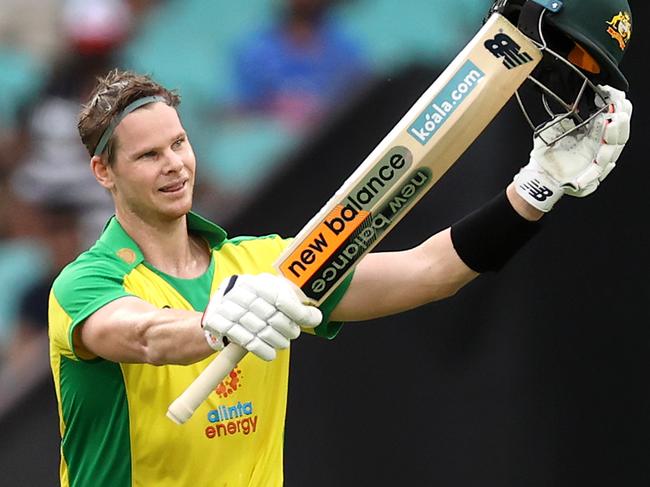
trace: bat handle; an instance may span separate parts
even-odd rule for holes
[[[247,350],[234,343],[229,343],[187,388],[169,407],[167,413],[167,417],[178,424],[183,424],[190,418],[198,407],[239,362],[245,357]]]

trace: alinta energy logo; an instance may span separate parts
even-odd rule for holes
[[[205,436],[210,439],[230,436],[240,434],[247,435],[256,432],[258,419],[258,415],[254,415],[254,406],[252,401],[244,402],[239,401],[235,403],[220,405],[215,409],[208,411],[207,418],[210,424],[205,429]],[[243,376],[240,369],[234,368],[229,374],[215,389],[215,393],[221,398],[227,398],[242,387],[242,380]]]

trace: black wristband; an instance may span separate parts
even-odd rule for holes
[[[456,223],[451,228],[451,237],[454,248],[463,262],[475,272],[497,271],[501,269],[517,251],[541,229],[541,221],[533,222],[525,219],[516,212],[510,203],[504,191],[480,208],[471,213]]]

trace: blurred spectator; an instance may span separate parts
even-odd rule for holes
[[[95,188],[94,179],[88,168],[89,158],[79,141],[76,128],[79,105],[78,97],[85,93],[86,84],[107,67],[107,59],[103,57],[87,57],[75,53],[55,72],[48,86],[25,115],[24,128],[30,139],[29,150],[12,177],[11,186],[13,193],[28,205],[39,206],[46,204],[64,194],[84,206],[83,225],[89,233],[88,241],[98,235],[103,225],[111,214],[110,197],[102,191]]]
[[[255,194],[254,189],[263,185],[266,179],[273,177],[291,152],[338,111],[349,104],[370,80],[374,73],[367,59],[366,46],[342,27],[333,0],[280,0],[274,3],[275,11],[270,10],[263,25],[248,31],[241,29],[230,38],[220,38],[217,42],[230,48],[218,52],[217,65],[222,57],[231,61],[223,70],[231,74],[221,80],[229,87],[215,86],[215,92],[221,92],[215,118],[204,116],[211,127],[210,131],[194,131],[195,148],[201,156],[203,178],[220,188],[221,201],[228,201],[229,205],[219,205],[219,221],[226,222]]]
[[[314,125],[336,105],[344,102],[343,96],[351,95],[371,73],[363,46],[342,29],[331,11],[333,0],[285,0],[278,15],[268,27],[254,32],[235,50],[235,82],[237,93],[236,104],[241,111],[268,114],[281,120],[294,129],[303,130]]]
[[[11,189],[28,206],[43,208],[65,194],[69,202],[83,208],[80,222],[87,240],[81,244],[84,248],[96,239],[112,212],[111,198],[95,184],[92,174],[88,169],[89,157],[78,138],[77,128],[77,116],[81,101],[85,99],[97,76],[103,75],[117,64],[116,53],[129,37],[132,21],[129,5],[123,0],[67,0],[64,6],[63,19],[63,35],[68,43],[68,51],[58,62],[40,96],[33,101],[23,115],[24,130],[30,142],[29,149],[12,178]]]

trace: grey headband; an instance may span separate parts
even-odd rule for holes
[[[120,113],[113,117],[113,119],[103,133],[94,151],[94,156],[100,156],[105,149],[108,142],[112,136],[115,129],[126,116],[138,108],[151,103],[160,102],[166,102],[166,99],[162,96],[157,95],[155,96],[149,96],[138,99],[125,107]]]

